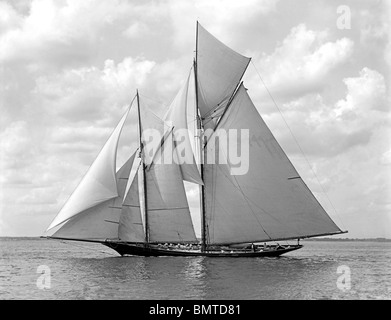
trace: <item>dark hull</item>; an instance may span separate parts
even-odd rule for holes
[[[259,249],[253,250],[249,249],[215,250],[210,250],[206,252],[202,252],[199,250],[168,248],[161,248],[157,246],[146,246],[142,245],[112,242],[110,241],[103,244],[118,252],[122,256],[128,255],[143,256],[195,256],[218,257],[276,257],[289,252],[300,249],[303,245],[292,245],[284,247],[270,246],[265,250]]]

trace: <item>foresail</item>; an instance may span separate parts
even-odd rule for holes
[[[173,130],[175,146],[180,156],[180,169],[182,174],[183,180],[199,184],[203,184],[195,159],[190,139],[187,122],[187,104],[188,90],[190,73],[184,84],[177,94],[165,116],[164,120],[173,126]]]
[[[118,236],[119,240],[123,241],[132,242],[144,242],[145,238],[144,227],[141,215],[140,203],[139,194],[139,186],[138,188],[139,181],[138,176],[140,171],[137,171],[132,182],[128,192],[123,202],[122,207],[121,214],[119,222],[118,231]]]
[[[247,94],[246,89],[241,86],[217,128],[225,131],[230,129],[237,130],[249,129],[249,155],[241,154],[242,158],[248,156],[248,171],[242,175],[231,175],[232,164],[205,164],[206,214],[208,229],[208,242],[214,244],[250,242],[303,237],[341,232],[322,207],[305,184],[264,122]],[[213,148],[211,142],[219,133],[218,129],[207,143],[207,155],[219,152],[218,148]],[[241,150],[241,139],[237,150]]]
[[[116,178],[118,189],[118,195],[116,198],[106,201],[86,210],[66,221],[64,225],[59,228],[52,236],[55,237],[77,239],[92,239],[97,240],[114,239],[118,239],[118,227],[124,195],[130,172],[135,156],[135,152],[116,173]]]
[[[196,242],[196,238],[191,218],[181,173],[179,165],[175,163],[175,160],[170,163],[165,163],[165,159],[160,159],[162,153],[159,153],[156,158],[156,163],[153,163],[146,171],[147,205],[150,239],[151,242]],[[173,148],[173,136],[171,132],[166,139],[163,147]]]
[[[251,59],[241,55],[228,47],[217,39],[207,31],[197,22],[197,76],[198,98],[198,105],[203,121],[205,128],[214,128],[216,121],[223,112],[231,96],[238,85]]]
[[[129,107],[93,163],[82,180],[58,214],[47,229],[48,230],[81,213],[88,209],[114,198],[118,196],[116,176],[116,155],[119,137],[123,126],[130,109]]]

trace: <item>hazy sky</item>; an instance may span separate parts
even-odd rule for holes
[[[390,78],[391,52],[390,35],[391,7],[389,1],[271,0],[134,1],[76,0],[0,0],[0,236],[40,236],[57,213],[92,162],[138,88],[141,94],[157,110],[158,102],[167,106],[189,72],[194,54],[196,20],[223,42],[252,60],[244,80],[249,93],[261,114],[308,185],[336,223],[343,229],[349,229],[348,237],[391,237],[391,159]],[[305,155],[301,152],[279,112],[266,92],[256,71],[260,73]],[[192,207],[197,205],[196,193],[191,191],[189,201]],[[132,147],[123,145],[121,151],[129,151]]]

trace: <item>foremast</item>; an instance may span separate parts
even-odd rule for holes
[[[138,115],[139,142],[139,154],[140,162],[141,176],[143,189],[140,193],[142,200],[141,202],[143,206],[142,215],[143,213],[144,223],[145,245],[147,247],[150,241],[149,232],[148,210],[147,201],[147,189],[146,176],[145,172],[146,168],[144,152],[144,145],[142,139],[142,131],[141,116],[140,107],[139,94],[137,89],[136,97],[137,101]]]
[[[196,34],[196,54],[193,63],[194,76],[195,88],[196,112],[197,122],[197,126],[199,141],[199,154],[200,172],[201,180],[204,181],[204,145],[205,147],[203,131],[204,129],[202,121],[201,113],[199,109],[198,94],[198,89],[197,66],[198,40],[198,23],[197,21]],[[201,252],[207,251],[207,239],[205,205],[205,185],[203,184],[199,186],[200,190],[200,206],[201,228]]]

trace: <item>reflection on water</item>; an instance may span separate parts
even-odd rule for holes
[[[243,258],[171,257],[116,257],[110,249],[101,246],[91,245],[74,247],[70,245],[48,240],[20,240],[8,241],[0,240],[0,299],[225,299],[391,299],[391,243],[347,243],[309,242],[303,249],[279,258]],[[347,266],[351,272],[351,289],[345,292],[336,287],[339,275],[336,270],[342,265]],[[51,285],[50,289],[40,290],[36,285],[39,275],[36,268],[41,265],[50,267]]]
[[[187,298],[204,299],[205,297],[205,293],[207,289],[206,286],[207,286],[206,275],[205,257],[187,257],[189,258],[184,260],[187,262],[183,270],[183,274],[186,281],[192,289],[193,294],[183,298]]]

